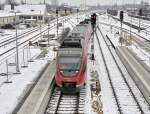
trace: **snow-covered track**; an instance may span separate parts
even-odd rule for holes
[[[42,32],[43,33],[44,33],[48,30],[47,29],[46,27],[45,29],[41,31],[41,33],[38,33],[31,36],[26,39],[23,40],[19,42],[18,41],[18,45],[19,49],[23,48],[28,45],[29,41],[33,42],[36,41],[40,38]],[[17,47],[13,45],[12,47],[8,48],[1,52],[0,57],[0,61],[4,61],[2,60],[4,59],[12,54],[13,54],[15,53],[15,49]],[[54,29],[56,25],[54,25],[49,28],[50,30]],[[69,18],[71,17],[67,17],[67,19]],[[69,21],[68,19],[67,21]]]
[[[76,93],[64,93],[62,92],[56,87],[53,92],[53,94],[52,94],[46,110],[45,113],[46,114],[84,114],[84,102],[86,91],[85,93],[85,88],[82,88],[80,92]]]
[[[68,21],[74,29],[75,25],[76,27],[76,22],[75,24],[71,19]]]
[[[18,35],[17,36],[18,40],[30,34],[34,33],[34,32],[39,30],[39,27],[34,28],[30,29],[29,30],[25,32]],[[14,36],[12,37],[6,38],[6,40],[0,42],[0,47],[6,46],[7,45],[16,41],[16,36]],[[42,28],[47,26],[43,25],[42,24]]]
[[[132,37],[133,41],[134,41],[143,49],[150,53],[150,43],[143,41],[133,36]]]
[[[128,26],[132,26],[131,27],[138,30],[139,28],[139,22],[136,22],[135,19],[132,23],[128,21],[125,21],[122,23]],[[143,24],[143,22],[141,22],[141,27],[140,28],[141,32],[145,33],[146,34],[150,35],[149,31],[150,32],[149,30],[145,30],[150,27],[148,24]],[[120,19],[113,16],[111,16],[112,18],[118,21],[120,21]]]
[[[142,36],[133,31],[131,33],[135,35],[149,43],[150,43],[150,40],[149,39]],[[120,30],[121,28],[121,27],[109,24],[101,22],[98,23],[101,24],[108,26],[111,26],[115,28]],[[130,30],[129,30],[125,28],[123,28],[123,32],[126,32],[130,34]]]
[[[18,34],[17,39],[19,40],[25,37],[26,37],[26,36],[38,31],[40,32],[40,28],[38,25],[37,27],[28,29],[28,30],[20,34]],[[16,35],[13,36],[5,38],[5,40],[2,40],[0,43],[0,47],[6,46],[7,45],[16,41]],[[48,26],[46,25],[42,25],[41,28],[42,33],[44,31],[46,31]],[[51,25],[57,21],[55,20],[54,20],[50,22],[50,28],[54,27],[54,24],[53,26]],[[63,19],[61,16],[58,21],[62,21]],[[65,17],[66,18],[63,18],[67,20],[71,18],[69,17]]]
[[[20,43],[18,43],[18,46],[20,46],[26,43],[28,43],[28,42],[33,40],[33,41],[37,39],[37,37],[39,37],[41,33],[44,33],[47,29],[43,31],[42,32],[37,34],[26,40]],[[0,54],[0,56],[1,56],[11,51],[17,47],[15,46],[12,47],[4,52]],[[55,27],[53,26],[50,28],[50,30]]]
[[[96,33],[96,36],[100,51],[104,64],[104,66],[106,70],[110,85],[110,86],[112,89],[113,96],[115,100],[117,108],[117,112],[121,114],[148,114],[150,111],[147,109],[149,108],[146,104],[146,108],[142,106],[144,105],[142,104],[141,104],[140,100],[145,101],[145,99],[144,98],[138,99],[135,94],[132,87],[129,84],[124,73],[125,73],[122,69],[118,63],[118,62],[116,59],[117,55],[114,54],[116,54],[114,49],[109,41],[105,38],[99,28]],[[138,90],[135,91],[138,91],[139,90],[136,88],[133,88]],[[102,37],[97,37],[100,36]],[[113,72],[112,70],[113,68]]]
[[[150,82],[149,84],[150,80],[150,70],[148,66],[141,61],[139,59],[136,55],[126,48],[124,47],[118,47],[117,50],[117,52],[121,59],[124,63],[126,67],[127,68],[129,73],[130,73],[132,77],[135,81],[138,86],[142,92],[148,103],[150,104]]]

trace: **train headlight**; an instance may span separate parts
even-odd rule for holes
[[[77,70],[74,72],[78,73],[80,71]]]

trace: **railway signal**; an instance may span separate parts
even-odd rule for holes
[[[95,28],[96,22],[96,17],[97,15],[95,13],[91,15],[91,23],[93,28]]]
[[[77,24],[79,22],[78,19],[79,8],[78,10],[77,8]]]
[[[67,10],[65,8],[65,15],[67,15]]]
[[[122,11],[120,11],[120,18],[121,24],[123,22],[124,14],[124,12]]]
[[[139,27],[138,32],[140,32],[140,25],[141,21],[140,23],[141,20],[140,19],[142,15],[142,9],[140,7],[139,12]]]
[[[57,19],[57,38],[58,36],[58,9],[56,9],[56,13]]]
[[[124,12],[122,11],[120,11],[120,16],[121,28],[121,35],[119,40],[122,46],[123,39],[122,34],[122,24],[124,16]]]
[[[140,9],[139,12],[139,16],[142,16],[142,9]]]

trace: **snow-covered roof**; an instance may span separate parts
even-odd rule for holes
[[[25,15],[44,15],[46,9],[46,5],[17,5],[19,6],[15,6],[15,10],[21,12],[18,14],[22,15],[20,14]],[[5,5],[5,6],[4,10],[8,12],[11,11],[11,6],[9,5]]]
[[[43,14],[44,14],[46,7],[46,5],[18,5],[20,6],[16,6],[15,9],[18,10],[23,13],[31,14],[36,15],[40,15],[40,11],[42,15]]]
[[[0,13],[0,18],[5,17],[15,16],[14,13],[11,13],[4,11],[1,10]]]

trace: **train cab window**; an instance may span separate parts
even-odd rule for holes
[[[64,56],[60,58],[59,61],[59,68],[61,73],[65,76],[72,76],[79,72],[80,67],[81,57],[71,56],[73,57],[68,56]]]
[[[59,64],[59,68],[61,73],[65,76],[72,76],[79,72],[81,62],[82,54],[82,49],[78,48],[74,48],[66,49],[65,48],[61,49],[58,53],[59,59],[58,58]]]
[[[61,48],[69,48],[67,47],[74,48],[82,48],[82,45],[80,40],[76,41],[64,41],[62,44]]]

